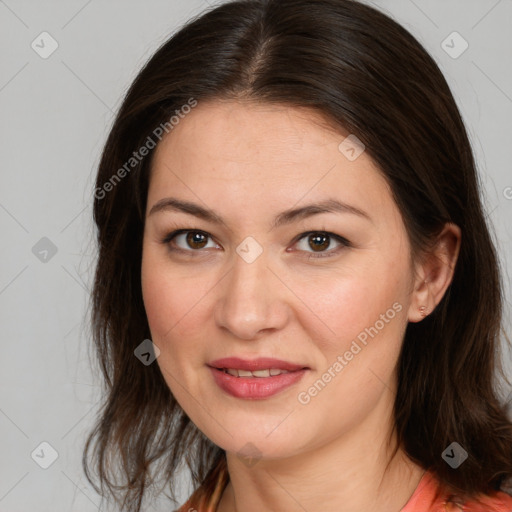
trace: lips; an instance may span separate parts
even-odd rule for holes
[[[226,358],[213,361],[208,364],[215,383],[226,393],[237,398],[250,399],[264,399],[276,394],[300,381],[309,368],[298,364],[272,358],[260,358],[253,360],[246,360],[238,358]]]

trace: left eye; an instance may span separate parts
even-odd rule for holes
[[[324,257],[324,255],[329,256],[333,253],[337,253],[341,248],[349,246],[349,242],[341,236],[328,232],[320,231],[318,232],[313,232],[303,233],[298,240],[298,246],[302,243],[302,247],[299,247],[300,250],[304,250],[305,252],[322,253],[320,254],[314,254],[309,257]],[[327,250],[334,240],[339,246],[334,249]],[[311,251],[307,250],[311,248]]]

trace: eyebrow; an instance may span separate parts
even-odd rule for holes
[[[316,214],[327,213],[348,213],[359,216],[373,223],[372,218],[364,211],[352,205],[340,201],[336,199],[329,198],[323,201],[284,211],[276,216],[271,227],[273,229],[308,217]],[[169,197],[160,200],[153,205],[148,215],[148,217],[158,212],[169,211],[174,211],[186,213],[216,224],[225,224],[224,219],[212,210],[191,202]]]

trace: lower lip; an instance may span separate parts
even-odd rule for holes
[[[307,370],[303,369],[270,377],[236,377],[216,368],[210,367],[212,373],[215,381],[220,388],[229,394],[237,398],[250,399],[264,399],[274,395],[298,382],[303,377]]]

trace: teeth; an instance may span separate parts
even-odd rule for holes
[[[290,372],[286,370],[276,369],[266,369],[254,371],[249,371],[238,369],[224,369],[224,372],[236,377],[248,377],[252,378],[253,377],[262,378],[279,375]]]
[[[253,371],[252,374],[257,377],[269,377],[270,375],[270,371],[269,369],[265,369],[263,370]],[[251,373],[250,371],[249,373]]]

